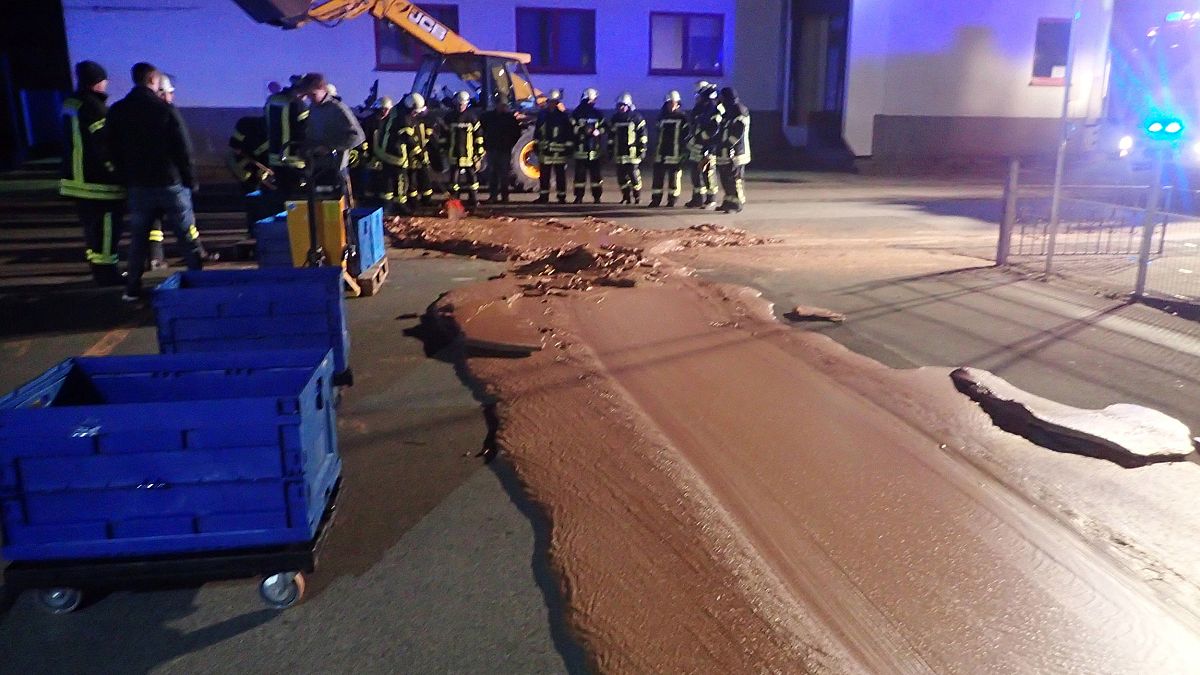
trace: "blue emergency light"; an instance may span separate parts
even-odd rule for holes
[[[1144,127],[1146,134],[1150,139],[1160,141],[1175,141],[1180,139],[1185,128],[1184,124],[1180,119],[1169,117],[1156,117],[1148,120]]]

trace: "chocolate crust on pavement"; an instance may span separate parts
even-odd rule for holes
[[[1108,460],[1130,469],[1154,463],[1182,460],[1195,451],[1190,430],[1182,422],[1155,410],[1132,404],[1113,404],[1101,410],[1080,409],[1052,401],[1022,390],[988,371],[965,367],[954,370],[950,375],[957,388],[979,404],[1001,428],[1025,437],[1047,448]]]

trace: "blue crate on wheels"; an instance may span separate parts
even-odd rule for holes
[[[297,350],[238,353],[71,358],[0,400],[0,499],[4,557],[11,561],[46,561],[193,553],[307,542],[314,537],[340,473],[332,384],[332,355],[327,351]]]
[[[350,211],[350,219],[357,238],[356,254],[350,257],[348,261],[348,267],[352,276],[360,277],[386,257],[386,243],[383,225],[383,209],[375,209],[357,208]]]
[[[293,267],[289,234],[286,215],[276,215],[259,221],[254,224],[253,233],[255,240],[255,254],[260,268],[288,268]]]
[[[349,364],[349,337],[342,284],[342,271],[340,267],[288,268],[186,272],[173,274],[154,290],[153,297],[160,349],[163,354],[274,349],[333,349],[335,384],[349,384],[352,380]]]

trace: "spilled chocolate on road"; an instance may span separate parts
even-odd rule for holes
[[[813,334],[787,329],[753,291],[704,282],[669,260],[670,251],[700,246],[741,247],[766,243],[739,231],[709,226],[650,233],[595,219],[572,223],[467,218],[456,222],[420,220],[392,224],[398,243],[512,261],[510,272],[478,286],[447,294],[430,310],[436,320],[471,344],[527,353],[526,358],[498,358],[486,348],[467,358],[468,369],[497,400],[498,444],[552,524],[550,558],[561,582],[570,622],[599,670],[613,672],[1186,672],[1200,662],[1197,606],[1149,584],[1118,556],[1112,556],[979,458],[989,449],[1048,452],[997,429],[974,403],[954,390],[947,369],[894,372]],[[1148,478],[1200,483],[1191,465]]]

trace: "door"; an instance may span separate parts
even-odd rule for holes
[[[793,0],[789,3],[784,130],[793,146],[815,148],[833,148],[842,146],[841,131],[845,97],[850,0]]]

